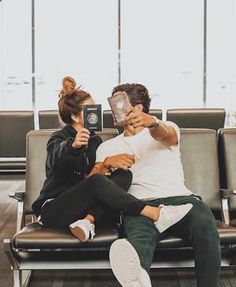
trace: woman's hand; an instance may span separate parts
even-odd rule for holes
[[[107,175],[111,173],[110,168],[105,167],[103,162],[97,162],[94,166],[93,168],[88,175],[88,177],[94,175],[94,174],[98,174]]]
[[[78,129],[74,142],[72,143],[72,147],[75,148],[79,148],[84,145],[87,145],[90,137],[90,133],[88,129],[83,128],[79,130]]]

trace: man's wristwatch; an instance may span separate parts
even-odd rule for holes
[[[153,117],[153,118],[155,121],[152,125],[147,128],[151,129],[155,128],[159,126],[161,122],[161,120],[160,120],[154,116]]]

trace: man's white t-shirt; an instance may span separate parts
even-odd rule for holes
[[[107,156],[111,156],[126,153],[135,155],[135,162],[130,169],[133,174],[133,182],[128,192],[136,197],[140,199],[162,198],[164,197],[186,195],[192,195],[191,191],[187,189],[184,183],[184,177],[180,154],[179,145],[168,147],[160,142],[155,140],[150,134],[148,128],[144,128],[142,131],[135,135],[131,136],[124,136],[124,132],[116,137],[102,143],[98,148],[96,158],[96,162],[102,162]],[[174,127],[177,133],[179,143],[180,135],[179,127],[172,122],[163,122],[167,125],[170,125]]]

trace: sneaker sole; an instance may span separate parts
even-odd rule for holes
[[[133,246],[125,239],[118,239],[111,245],[109,255],[111,267],[113,272],[115,276],[119,282],[123,287],[137,286],[141,287],[139,283],[138,284],[138,279],[140,272],[141,267],[139,258],[137,253]]]
[[[74,236],[82,242],[85,242],[86,240],[86,236],[83,230],[77,226],[75,227],[71,227],[70,225],[69,229],[70,227],[70,230]]]

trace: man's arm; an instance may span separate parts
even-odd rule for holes
[[[143,112],[139,109],[132,107],[129,111],[127,116],[126,117],[125,124],[130,125],[132,125],[134,128],[145,127],[149,128],[149,131],[151,135],[155,140],[159,141],[168,146],[170,146],[178,144],[178,138],[176,130],[172,126],[166,125],[160,120],[155,117],[150,115]]]
[[[160,120],[156,121],[156,119],[153,120],[155,121],[154,124],[150,127],[148,127],[151,135],[155,140],[160,141],[163,143],[168,146],[177,145],[178,143],[178,139],[176,131],[174,128],[174,127],[166,125],[161,121]]]

